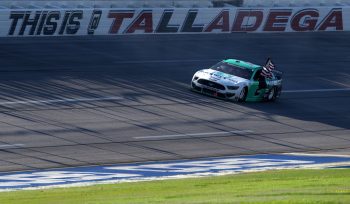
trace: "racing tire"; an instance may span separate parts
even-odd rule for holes
[[[238,98],[238,102],[245,102],[247,97],[248,92],[248,88],[246,87],[244,87],[240,93]]]
[[[276,101],[278,92],[276,87],[273,87],[269,92],[267,96],[267,101],[272,101],[270,102]]]

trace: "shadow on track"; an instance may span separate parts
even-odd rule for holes
[[[254,63],[264,62],[266,56],[273,56],[278,67],[285,72],[284,83],[284,90],[322,89],[350,87],[350,72],[347,67],[349,50],[348,33],[306,33],[304,34],[254,34],[208,35],[125,36],[86,38],[37,38],[0,40],[1,49],[0,104],[1,123],[0,142],[7,145],[22,143],[26,146],[1,149],[7,153],[1,155],[0,162],[3,167],[0,171],[21,169],[84,165],[152,160],[173,159],[224,155],[311,151],[330,149],[338,149],[350,147],[349,129],[350,125],[349,92],[337,92],[285,93],[277,103],[232,103],[189,92],[188,86],[193,73],[199,69],[208,67],[226,56],[250,61]],[[205,133],[219,132],[250,129],[251,133],[220,135],[213,137],[205,136]],[[176,135],[172,138],[136,140],[136,136]],[[181,134],[204,133],[195,138],[191,136],[180,138]],[[14,156],[19,159],[26,158],[22,163],[10,158]]]

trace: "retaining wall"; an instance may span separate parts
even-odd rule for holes
[[[268,32],[304,32],[327,31],[346,31],[350,30],[350,20],[349,22],[350,7],[340,7],[278,8],[275,7],[271,8],[209,8],[187,9],[183,8],[165,9],[58,9],[37,10],[35,9],[3,10],[0,11],[0,37],[35,36],[60,36],[95,35],[114,35],[137,34],[161,34],[216,33],[245,32],[261,33]]]

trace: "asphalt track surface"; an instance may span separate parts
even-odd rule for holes
[[[243,34],[181,35],[142,35],[98,37],[0,38],[0,172],[12,171],[147,161],[195,158],[213,156],[297,152],[317,152],[335,154],[350,154],[350,33],[326,32],[322,33],[278,34]],[[268,56],[272,56],[278,68],[284,72],[284,91],[280,100],[275,103],[233,103],[190,92],[188,86],[194,71],[205,68],[224,58],[236,58],[262,64]]]

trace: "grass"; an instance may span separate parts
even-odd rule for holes
[[[0,193],[0,204],[120,204],[143,204],[147,203],[158,204],[184,204],[188,203],[195,204],[199,203],[203,204],[216,203],[222,204],[243,203],[334,203],[350,203],[350,169],[327,169],[325,170],[284,170],[253,173],[247,173],[234,175],[202,178],[170,180],[132,183],[124,183],[105,185],[98,185],[86,187],[62,188],[38,190],[7,192]]]

